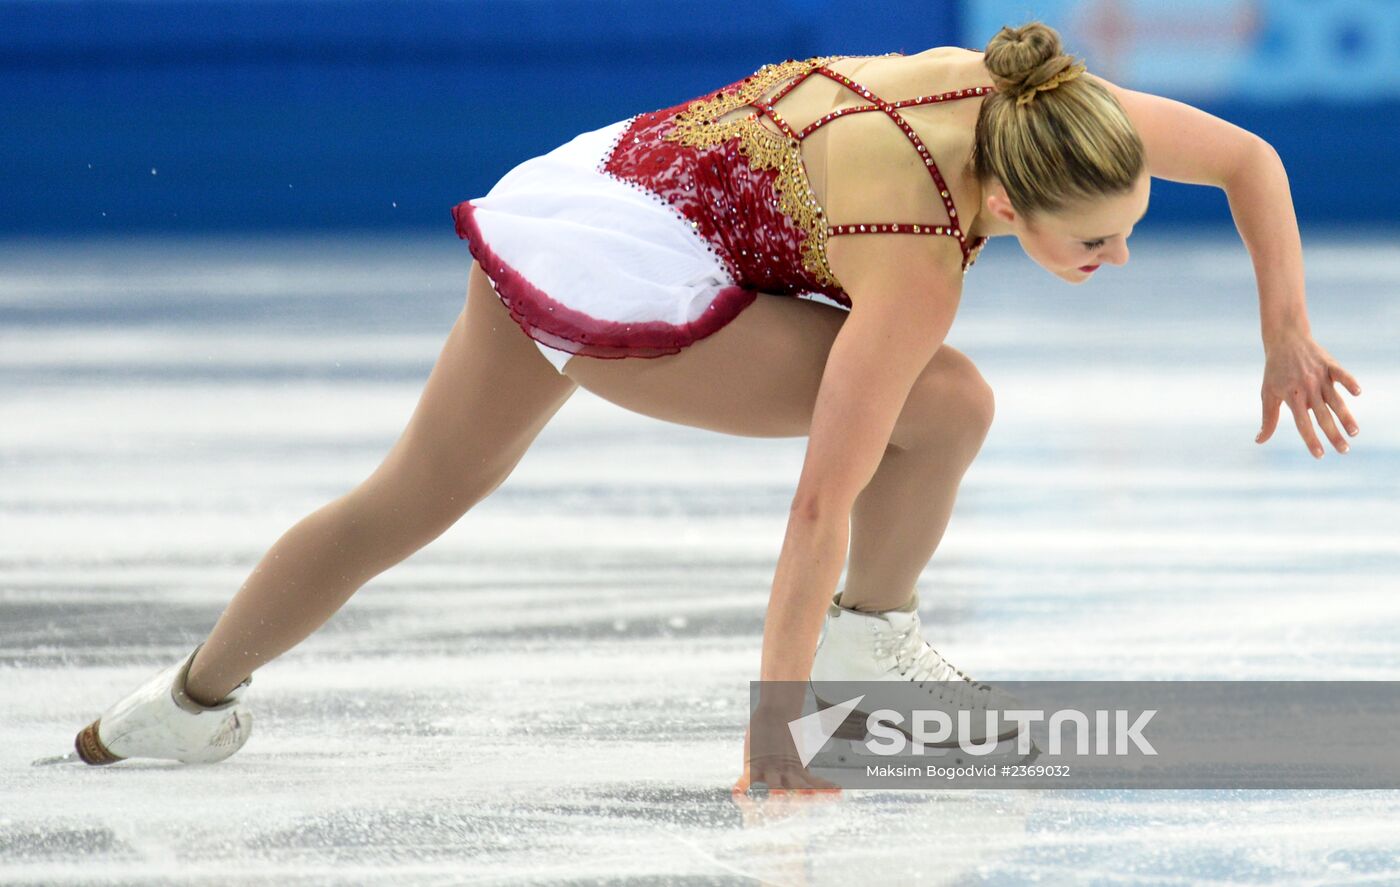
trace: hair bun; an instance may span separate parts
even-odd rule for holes
[[[1075,60],[1062,52],[1061,38],[1056,30],[1040,22],[1033,22],[1017,28],[1003,27],[989,42],[984,52],[984,64],[992,76],[994,85],[999,92],[1011,98],[1018,98],[1050,80],[1075,64]]]

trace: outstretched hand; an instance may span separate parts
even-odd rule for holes
[[[1350,447],[1333,420],[1333,413],[1350,435],[1357,435],[1359,427],[1333,384],[1340,383],[1355,397],[1362,393],[1358,382],[1323,348],[1306,333],[1298,332],[1271,339],[1266,344],[1266,364],[1261,392],[1264,421],[1255,443],[1263,443],[1271,437],[1277,425],[1281,404],[1286,404],[1293,413],[1299,433],[1315,458],[1323,457],[1323,449],[1313,427],[1312,416],[1339,453],[1346,453]]]
[[[792,792],[800,796],[819,795],[839,795],[841,790],[839,786],[812,773],[801,763],[783,719],[763,712],[755,712],[744,737],[744,771],[731,789],[731,794],[740,795],[751,791],[756,784],[763,784],[771,795]]]

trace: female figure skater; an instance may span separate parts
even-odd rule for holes
[[[943,341],[954,319],[964,275],[989,237],[1014,235],[1032,260],[1063,281],[1082,283],[1104,264],[1126,264],[1129,235],[1148,207],[1150,176],[1224,188],[1257,276],[1265,351],[1259,444],[1271,437],[1285,403],[1313,456],[1323,456],[1312,419],[1340,453],[1358,427],[1333,385],[1361,394],[1357,382],[1309,335],[1300,240],[1284,167],[1265,140],[1192,107],[1104,82],[1063,52],[1054,29],[1036,23],[1001,30],[981,52],[943,46],[912,55],[816,57],[773,64],[701,98],[591,131],[508,172],[487,195],[454,208],[457,228],[473,255],[466,300],[406,429],[378,468],[356,488],[299,521],[266,554],[201,645],[102,714],[76,737],[77,755],[91,765],[138,757],[209,763],[234,754],[248,739],[252,721],[242,697],[254,671],[312,634],[364,583],[432,541],[504,481],[540,430],[579,385],[624,408],[664,420],[740,435],[809,437],[768,604],[759,677],[766,681],[847,680],[944,681],[966,693],[986,690],[940,656],[921,636],[915,584],[945,531],[961,478],[981,446],[993,416],[993,394],[967,357]],[[776,788],[827,787],[784,751],[746,750],[744,778]],[[754,718],[792,717],[778,702]],[[792,295],[821,292],[842,307]],[[846,583],[833,597],[850,548]]]

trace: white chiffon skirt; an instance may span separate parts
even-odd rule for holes
[[[453,209],[458,230],[516,320],[558,371],[574,355],[610,358],[655,357],[673,353],[722,327],[755,299],[756,291],[738,286],[727,268],[683,214],[654,194],[602,171],[602,165],[634,117],[579,135],[550,152],[521,163],[500,179],[485,196],[466,201]]]

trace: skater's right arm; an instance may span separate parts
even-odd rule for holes
[[[857,496],[870,481],[882,459],[908,394],[949,332],[962,293],[962,255],[955,238],[880,234],[835,238],[829,243],[828,262],[852,301],[852,308],[831,348],[815,404],[809,442],[773,584],[765,623],[760,680],[805,682],[809,677],[820,627],[847,557],[850,513]]]
[[[732,791],[742,794],[757,782],[781,790],[832,789],[835,785],[806,771],[793,747],[786,723],[799,716],[824,614],[846,560],[850,511],[859,492],[868,484],[882,459],[907,395],[948,333],[961,295],[961,253],[952,238],[879,235],[844,239],[840,247],[828,251],[828,260],[854,306],[832,345],[817,397],[805,460],[791,509],[765,619],[760,679],[767,682],[745,738],[745,767]]]

